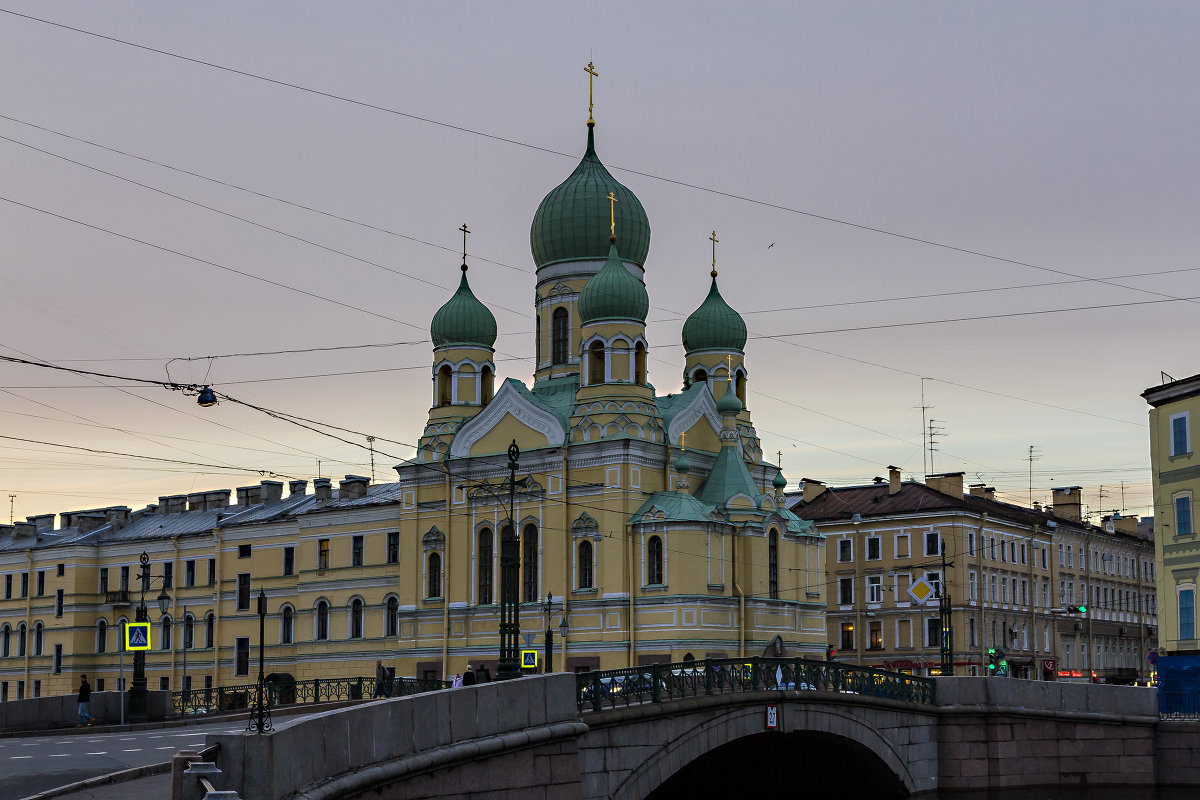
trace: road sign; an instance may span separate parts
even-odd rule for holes
[[[151,635],[149,622],[132,622],[125,625],[125,649],[133,651],[140,650],[151,650]]]
[[[1056,670],[1056,659],[1050,658],[1042,660],[1042,666],[1043,670],[1052,672]]]
[[[774,704],[770,704],[766,706],[766,730],[778,730],[778,705]]]
[[[936,593],[934,586],[923,577],[912,582],[908,590],[910,597],[918,604],[923,605],[931,597]]]
[[[521,669],[536,669],[538,665],[538,650],[521,650]]]

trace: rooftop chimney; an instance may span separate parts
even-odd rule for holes
[[[54,524],[55,514],[45,514],[42,515],[27,517],[27,521],[34,524],[36,532],[40,532],[54,529]]]
[[[812,501],[826,491],[826,487],[823,482],[815,479],[805,478],[801,480],[802,492],[802,501],[807,503]]]
[[[187,510],[187,495],[176,495],[172,496],[159,496],[158,512],[162,514],[181,513]]]
[[[339,486],[340,492],[340,497],[344,499],[356,499],[365,496],[370,482],[368,478],[362,476],[350,475],[346,475],[344,480],[340,482]]]
[[[129,507],[125,506],[109,507],[105,511],[107,522],[111,524],[114,530],[119,530],[126,526],[130,521],[131,513]]]
[[[962,498],[964,494],[963,472],[954,472],[952,473],[932,474],[926,476],[926,483],[928,487],[956,498]]]
[[[205,493],[205,504],[206,510],[218,510],[229,506],[230,490],[213,490]]]
[[[262,502],[266,503],[279,502],[282,498],[283,482],[271,480],[261,481],[261,498]]]
[[[889,496],[899,493],[901,489],[901,470],[898,468],[889,464],[888,468],[889,472]]]
[[[303,480],[293,480],[288,483],[289,489],[289,496],[298,496],[306,494],[307,485],[307,481]]]
[[[206,493],[200,492],[187,495],[188,511],[204,511],[207,507]]]
[[[331,479],[327,478],[318,478],[313,480],[314,491],[314,495],[319,502],[324,502],[332,499],[332,492]]]
[[[1078,522],[1082,521],[1082,504],[1081,487],[1074,486],[1070,487],[1053,488],[1054,510],[1055,516],[1066,520]]]
[[[1038,513],[1042,513],[1042,507],[1040,501],[1033,501],[1033,511]]]
[[[37,532],[37,527],[35,523],[31,521],[25,522],[18,522],[14,524],[14,539],[24,537],[33,537]]]
[[[76,514],[75,521],[79,534],[87,534],[109,523],[107,513],[99,512],[83,512]]]
[[[261,500],[262,488],[259,484],[254,486],[238,487],[236,489],[238,506],[246,506],[257,505]]]

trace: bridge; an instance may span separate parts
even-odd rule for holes
[[[461,796],[489,798],[656,800],[703,792],[774,790],[793,784],[876,797],[955,798],[983,790],[1053,788],[1056,797],[1095,795],[1098,786],[1124,790],[1200,787],[1200,721],[1159,720],[1155,690],[1135,687],[1047,683],[995,678],[922,678],[825,662],[759,658],[691,662],[597,673],[545,675],[377,701],[279,725],[264,735],[211,735],[207,744],[219,744],[220,787],[257,800],[393,800]]]

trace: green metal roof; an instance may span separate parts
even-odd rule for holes
[[[644,267],[650,241],[650,228],[647,216],[638,198],[611,175],[595,153],[593,128],[589,126],[586,152],[573,173],[562,183],[546,195],[536,211],[531,227],[530,240],[533,257],[538,268],[557,262],[575,260],[597,260],[605,258],[610,230],[610,203],[606,196],[611,192],[617,199],[614,210],[616,231],[621,240],[619,252],[622,259]]]
[[[578,307],[581,322],[585,324],[606,320],[636,320],[644,323],[648,312],[649,304],[648,293],[642,281],[631,274],[619,257],[616,241],[611,241],[609,247],[607,259],[602,269],[588,280],[579,296]]]
[[[746,494],[750,499],[756,509],[761,503],[761,494],[740,454],[740,446],[725,444],[721,449],[710,473],[703,486],[696,496],[700,501],[716,506],[726,506],[729,499],[738,494]]]
[[[747,335],[747,330],[744,319],[721,297],[714,274],[709,293],[699,308],[688,317],[682,329],[682,340],[687,352],[710,349],[744,351]]]
[[[485,305],[476,298],[470,289],[464,267],[459,287],[452,297],[434,314],[430,330],[434,346],[457,345],[492,347],[497,337],[497,324],[495,318]]]
[[[701,502],[690,494],[675,492],[656,492],[650,496],[630,519],[631,523],[637,524],[643,521],[642,517],[656,507],[664,516],[663,521],[686,522],[710,522],[715,509],[713,505]]]

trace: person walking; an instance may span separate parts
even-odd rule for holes
[[[91,688],[88,682],[85,674],[81,674],[81,681],[77,696],[79,721],[77,726],[92,725],[93,719],[89,712],[90,708],[90,700]]]
[[[376,665],[376,671],[374,697],[385,697],[389,696],[387,685],[387,673],[382,664],[381,660],[377,660]]]
[[[475,685],[477,681],[475,673],[471,665],[468,664],[462,678],[462,685],[465,686]]]

